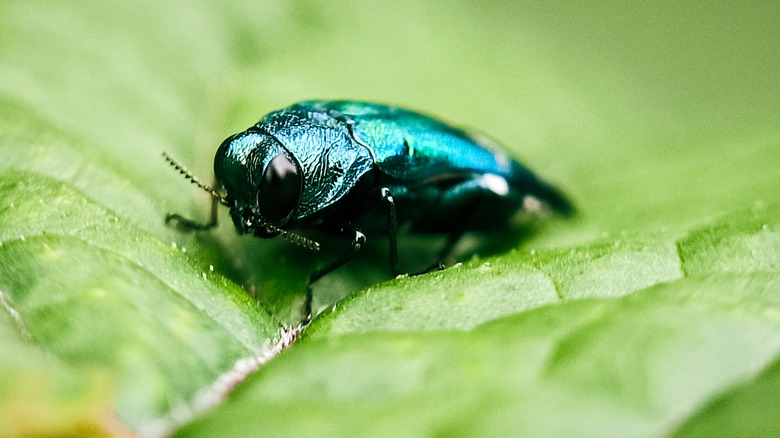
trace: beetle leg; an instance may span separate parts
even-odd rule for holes
[[[430,265],[424,269],[411,275],[413,276],[420,275],[439,270],[443,270],[446,266],[444,262],[451,254],[457,244],[465,233],[465,230],[456,230],[447,235],[447,240],[440,251],[436,260]]]
[[[356,254],[366,242],[366,237],[360,230],[351,229],[352,237],[350,243],[350,247],[342,256],[323,268],[315,272],[310,276],[303,308],[304,318],[304,322],[309,322],[312,318],[312,308],[313,294],[312,285],[324,276],[338,268],[344,264]]]
[[[485,174],[462,182],[446,190],[440,201],[440,206],[445,213],[438,219],[445,220],[450,216],[458,218],[459,222],[450,228],[447,240],[441,250],[436,261],[420,274],[443,268],[443,262],[448,258],[463,235],[474,224],[484,223],[486,219],[498,217],[503,221],[521,205],[523,198],[513,191],[505,179],[497,175]]]
[[[418,274],[423,274],[437,270],[441,270],[445,268],[445,261],[451,254],[457,244],[465,233],[465,229],[459,229],[448,233],[447,240],[439,253],[436,261],[426,269]]]
[[[184,216],[174,213],[167,214],[165,218],[165,223],[169,225],[172,224],[177,229],[185,232],[207,230],[215,227],[218,222],[218,207],[220,204],[220,199],[212,196],[211,212],[209,221],[205,223],[195,221],[184,217]]]
[[[387,203],[388,213],[388,230],[390,265],[394,275],[399,275],[402,273],[399,268],[398,261],[397,238],[397,224],[396,207],[391,191],[386,187],[382,187],[380,190],[380,195],[382,200]]]

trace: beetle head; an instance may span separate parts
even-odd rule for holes
[[[281,236],[289,241],[306,248],[316,250],[320,249],[319,243],[281,228],[291,220],[300,196],[302,181],[301,169],[288,152],[273,137],[257,132],[247,131],[230,137],[221,144],[214,159],[214,172],[218,181],[222,181],[222,189],[228,193],[223,194],[203,183],[186,168],[163,151],[163,156],[169,164],[191,182],[205,191],[216,201],[230,208],[230,215],[239,233],[252,233],[259,237],[267,238]]]
[[[318,244],[303,237],[284,230],[294,217],[303,186],[303,176],[300,166],[292,155],[273,137],[259,130],[251,129],[227,138],[220,146],[215,156],[214,169],[217,179],[225,189],[227,202],[233,222],[240,233],[251,233],[259,237],[268,238],[280,235],[300,245],[314,249],[319,248]]]

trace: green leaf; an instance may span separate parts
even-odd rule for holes
[[[778,311],[780,284],[775,276],[757,275],[747,278],[722,275],[707,279],[679,280],[614,300],[578,300],[506,317],[466,332],[452,331],[400,334],[376,333],[312,339],[280,357],[247,382],[229,403],[182,431],[181,436],[212,436],[219,433],[235,436],[274,433],[285,435],[315,430],[325,435],[515,435],[519,436],[614,435],[666,435],[700,406],[729,387],[763,372],[780,351]],[[741,303],[729,295],[739,290]]]
[[[261,312],[235,287],[212,274],[200,273],[179,251],[114,216],[63,184],[32,174],[8,172],[0,174],[0,216],[4,224],[1,238],[0,289],[9,294],[9,304],[31,341],[69,363],[92,368],[110,370],[118,381],[117,408],[127,421],[135,423],[161,415],[179,404],[187,404],[195,392],[231,366],[236,359],[259,351],[275,331],[275,324]]]
[[[66,365],[29,344],[29,334],[13,311],[9,312],[8,296],[0,295],[0,304],[4,311],[0,320],[0,347],[3,353],[3,360],[0,366],[0,428],[6,436],[36,435],[40,436],[61,434],[105,436],[126,431],[113,413],[111,403],[114,392],[113,383],[109,375],[96,371],[80,371]],[[18,336],[21,331],[23,339]]]
[[[776,436],[780,431],[780,421],[771,421],[777,417],[775,406],[777,394],[780,389],[780,362],[776,361],[754,379],[734,386],[733,390],[713,399],[711,403],[705,406],[677,430],[676,436],[713,436],[717,435],[728,436]]]
[[[755,378],[774,380],[772,364],[780,353],[780,267],[776,255],[780,236],[777,210],[746,216],[752,219],[741,223],[728,222],[693,231],[669,251],[657,251],[649,245],[615,245],[611,252],[600,246],[587,250],[534,257],[515,254],[486,263],[402,281],[358,294],[316,321],[306,334],[305,342],[254,375],[229,403],[182,431],[185,436],[209,436],[219,431],[235,436],[263,433],[295,434],[317,429],[328,435],[481,435],[665,435],[675,432],[683,419],[693,419],[682,432],[711,429],[705,419],[713,418],[702,407],[735,389],[734,402],[716,402],[716,408],[742,412],[754,403],[774,403],[768,391],[753,389],[755,400],[738,387]],[[568,296],[563,285],[558,299],[553,284],[568,284],[574,272],[585,290]],[[743,422],[773,422],[776,411],[766,408],[750,414]],[[525,310],[499,293],[508,290],[524,297]],[[618,289],[605,294],[588,280],[595,278]],[[625,282],[626,267],[633,269],[637,282]],[[510,284],[533,292],[522,292],[499,282],[507,277]],[[650,258],[645,270],[632,266]],[[349,416],[349,421],[326,420]],[[473,294],[485,300],[474,304]],[[539,300],[534,293],[553,298]]]
[[[268,1],[103,3],[88,0],[63,4],[26,0],[0,4],[0,339],[0,435],[160,435],[182,426],[179,435],[524,435],[539,436],[776,435],[780,346],[780,131],[778,2],[667,4],[398,1],[362,2]],[[572,220],[524,217],[508,229],[470,237],[458,248],[463,264],[419,277],[388,278],[386,241],[371,236],[360,257],[315,285],[315,303],[323,311],[295,345],[242,382],[244,374],[273,356],[280,326],[297,323],[309,273],[338,256],[342,243],[323,239],[324,250],[315,255],[282,241],[237,237],[224,211],[214,233],[182,234],[163,224],[168,211],[205,220],[209,197],[190,184],[160,158],[164,150],[209,183],[214,149],[227,135],[247,127],[268,111],[310,98],[349,98],[401,104],[492,135],[541,175],[556,183],[575,200],[579,214]],[[442,240],[401,236],[402,264],[410,270],[429,264]],[[204,393],[220,406],[201,417]],[[225,391],[241,382],[227,400]]]

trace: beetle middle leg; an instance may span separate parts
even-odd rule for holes
[[[387,209],[390,268],[395,276],[405,274],[400,270],[398,258],[397,240],[398,228],[396,208],[395,202],[389,187],[382,187],[379,192],[381,200],[386,203]],[[466,229],[458,229],[449,233],[445,244],[438,254],[436,261],[421,271],[414,273],[410,275],[419,275],[444,268],[443,262],[450,254],[461,238],[465,233]]]
[[[388,214],[388,231],[390,266],[393,273],[395,276],[402,274],[399,268],[398,260],[397,237],[397,231],[398,227],[397,222],[396,205],[389,187],[382,187],[380,190],[380,199],[387,204]]]

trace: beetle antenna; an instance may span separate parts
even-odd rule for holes
[[[180,164],[166,152],[163,152],[163,156],[169,164],[173,167],[188,180],[211,195],[214,198],[218,199],[220,203],[226,206],[230,206],[226,199],[215,190],[209,186],[203,183],[197,178],[184,166]]]
[[[269,224],[263,225],[270,231],[278,233],[285,239],[293,243],[308,249],[313,250],[320,250],[320,244],[313,240],[307,238],[301,235],[287,231]]]

